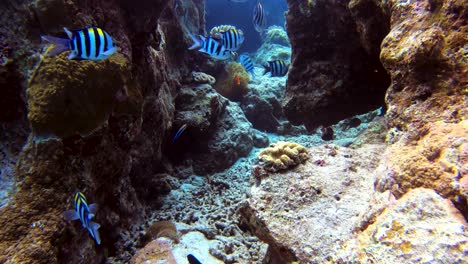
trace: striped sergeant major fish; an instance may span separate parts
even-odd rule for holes
[[[261,4],[259,0],[257,0],[257,3],[254,9],[253,14],[253,21],[254,27],[256,31],[262,33],[265,29],[267,24],[266,15],[262,5]]]
[[[83,193],[77,192],[74,197],[75,210],[68,210],[63,213],[64,220],[71,221],[80,219],[83,227],[87,229],[91,236],[96,242],[99,245],[101,241],[98,231],[100,225],[90,220],[94,217],[97,210],[97,204],[92,204],[88,205],[86,198]]]
[[[244,41],[244,35],[242,31],[240,30],[234,29],[230,29],[230,30],[220,33],[222,41],[222,43],[226,50],[233,51],[237,51],[240,47]]]
[[[246,53],[240,55],[239,62],[244,68],[244,69],[254,77],[254,66],[250,58]]]
[[[55,45],[55,47],[49,52],[49,56],[53,56],[69,50],[72,50],[67,59],[76,59],[93,60],[97,61],[106,59],[117,51],[117,49],[111,36],[106,32],[100,28],[96,27],[89,27],[84,29],[72,30],[64,29],[69,39],[59,38],[47,35],[40,37],[44,40]]]
[[[225,49],[221,42],[211,37],[205,37],[199,34],[199,38],[195,37],[194,35],[190,34],[190,36],[192,39],[194,43],[190,48],[189,46],[189,50],[198,49],[198,51],[205,53],[216,59],[225,60],[231,57],[231,51]]]
[[[286,75],[288,71],[289,65],[288,65],[282,60],[275,60],[273,61],[268,61],[268,64],[264,65],[264,71],[263,75],[264,75],[268,72],[272,73],[271,74],[271,77],[281,77]]]

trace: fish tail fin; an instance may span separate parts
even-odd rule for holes
[[[264,75],[269,72],[270,72],[271,69],[270,66],[265,64],[264,66],[263,64],[264,70],[263,75]]]
[[[60,38],[47,35],[43,35],[45,36],[41,36],[41,39],[46,41],[54,45],[54,47],[48,51],[47,55],[50,56],[54,56],[70,49],[70,40],[68,39]]]
[[[192,34],[189,34],[189,35],[194,43],[193,44],[193,45],[188,48],[190,50],[197,49],[201,47],[202,47],[202,40],[201,40]]]
[[[90,222],[90,231],[92,236],[95,240],[98,245],[100,245],[101,241],[100,236],[98,230],[100,227],[100,225],[99,224],[94,222]]]
[[[67,221],[71,221],[79,219],[79,217],[78,213],[74,210],[68,210],[63,213],[63,218]]]

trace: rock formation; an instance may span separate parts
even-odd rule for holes
[[[360,36],[363,26],[357,28],[356,23],[347,5],[348,1],[329,1],[325,0],[307,1],[288,0],[287,30],[292,46],[292,64],[289,71],[285,99],[283,104],[286,117],[294,124],[305,124],[310,131],[321,125],[328,126],[348,117],[373,110],[384,104],[384,95],[389,83],[389,79],[379,60],[378,53],[374,51],[380,46],[380,42],[390,28],[379,27],[372,36],[377,36],[372,43],[366,42],[364,46]],[[379,17],[380,26],[388,24],[389,16],[373,14]],[[377,1],[367,1],[369,6],[375,5]],[[367,41],[369,36],[362,38]]]
[[[74,262],[99,263],[104,261],[106,252],[114,255],[119,248],[118,239],[120,230],[143,219],[145,199],[153,196],[145,196],[147,183],[160,166],[164,142],[170,131],[174,110],[173,97],[180,85],[179,80],[189,79],[192,66],[200,57],[188,53],[183,33],[204,27],[202,2],[190,1],[176,10],[166,7],[168,1],[144,1],[137,4],[127,1],[46,1],[38,0],[28,5],[23,1],[1,3],[1,47],[2,64],[0,74],[3,89],[1,99],[8,98],[8,104],[0,104],[10,110],[1,112],[2,127],[9,128],[4,122],[17,122],[9,127],[18,131],[28,130],[25,120],[25,91],[28,90],[29,110],[28,114],[34,130],[20,154],[15,172],[17,190],[11,202],[1,209],[0,222],[3,227],[0,233],[0,263],[45,263]],[[40,59],[39,52],[40,34],[64,36],[62,27],[79,28],[90,25],[97,25],[104,28],[115,38],[120,51],[109,60],[100,62],[83,62],[66,61],[62,56]],[[73,207],[72,196],[77,189],[83,191],[90,201],[98,203],[100,208],[94,220],[99,223],[102,240],[101,248],[96,248],[93,241],[79,223],[68,224],[61,217],[62,212]],[[102,96],[101,102],[89,101],[85,91]],[[178,22],[184,12],[193,14],[187,23]],[[89,119],[89,109],[102,109],[93,119]],[[60,126],[61,120],[69,120],[70,126]],[[115,63],[117,59],[125,62],[122,68]],[[7,135],[2,134],[1,140],[11,140]],[[34,75],[30,83],[25,80]],[[87,83],[82,81],[91,76]],[[2,96],[5,91],[9,97]]]

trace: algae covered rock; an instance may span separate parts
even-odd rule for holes
[[[266,170],[273,172],[284,170],[297,165],[304,162],[309,158],[309,154],[308,150],[304,147],[298,144],[293,142],[288,142],[280,141],[271,145],[259,153],[258,157],[263,164]]]
[[[105,120],[112,109],[114,98],[118,90],[123,88],[126,84],[125,78],[130,75],[128,71],[128,61],[121,55],[115,55],[101,62],[68,60],[64,54],[52,58],[46,57],[39,64],[29,83],[27,92],[28,96],[29,111],[28,116],[33,130],[37,136],[56,136],[65,137],[76,133],[85,134],[94,130]]]
[[[349,240],[343,248],[345,253],[339,258],[347,263],[465,263],[468,246],[468,235],[466,231],[467,223],[461,215],[450,202],[444,199],[431,189],[418,188],[407,193],[393,205],[389,207],[362,233],[354,240]]]
[[[219,81],[215,84],[214,88],[222,95],[233,101],[240,101],[244,95],[248,92],[248,83],[250,80],[250,75],[245,70],[243,66],[239,63],[233,62],[228,65],[226,69],[226,73],[222,75],[219,79]]]

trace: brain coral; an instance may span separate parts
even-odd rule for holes
[[[198,72],[192,71],[193,80],[198,83],[207,83],[211,85],[213,85],[216,81],[216,79],[212,76],[203,72]]]
[[[259,153],[258,157],[264,166],[267,171],[274,172],[292,167],[304,162],[309,158],[309,153],[306,148],[296,143],[290,142],[279,141],[271,145]]]
[[[238,30],[235,26],[229,25],[219,25],[221,26],[216,26],[211,29],[210,32],[210,36],[214,37],[218,37],[217,36],[218,33],[222,33],[232,29],[236,29],[237,30],[242,34],[243,34],[243,31],[239,29]]]

